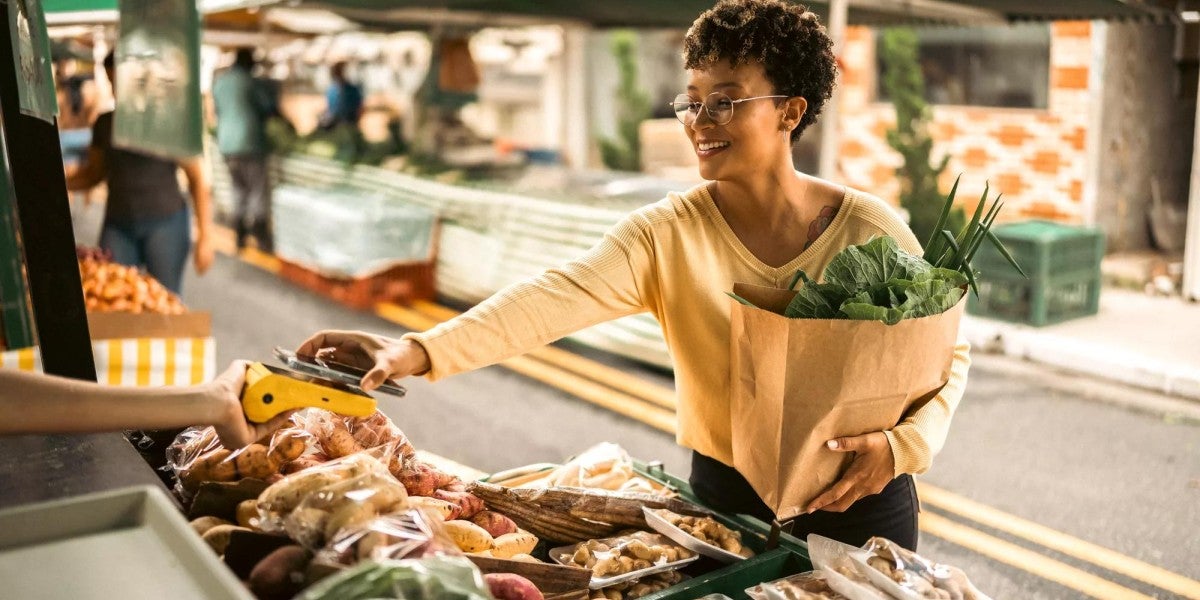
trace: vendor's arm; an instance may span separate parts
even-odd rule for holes
[[[142,388],[102,386],[96,383],[12,370],[0,370],[0,434],[90,433],[131,429],[168,429],[199,425],[213,425],[225,448],[238,448],[260,439],[284,424],[289,414],[285,413],[265,424],[252,424],[245,419],[240,399],[247,363],[236,362],[213,382],[187,387]]]
[[[322,348],[334,348],[331,358],[375,370],[363,379],[364,387],[375,388],[385,376],[398,377],[424,373],[431,381],[496,363],[554,341],[576,331],[598,323],[644,311],[654,290],[652,248],[646,220],[636,213],[616,226],[587,254],[561,268],[549,270],[537,277],[505,288],[471,310],[424,333],[407,334],[398,342],[356,332],[319,332],[303,344],[298,352],[312,355]]]
[[[211,265],[214,259],[214,252],[211,235],[212,225],[212,212],[211,189],[206,176],[201,159],[195,158],[180,162],[180,166],[184,171],[193,203],[197,227],[197,237],[194,250],[194,261],[196,269],[199,274],[204,274]]]

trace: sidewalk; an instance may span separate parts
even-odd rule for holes
[[[963,330],[974,351],[1001,354],[1200,402],[1200,303],[1188,303],[1179,298],[1152,297],[1138,292],[1106,287],[1102,291],[1099,314],[1041,328],[992,320],[968,315],[963,324]]]

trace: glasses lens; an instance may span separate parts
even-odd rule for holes
[[[682,123],[687,124],[693,121],[699,109],[699,103],[694,101],[687,94],[679,94],[672,103],[673,110],[678,120]]]
[[[714,92],[707,97],[705,104],[710,117],[715,123],[722,125],[729,123],[733,115],[733,103],[730,97],[720,92]]]

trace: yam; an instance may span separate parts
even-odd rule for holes
[[[469,553],[492,549],[494,540],[491,535],[485,530],[471,522],[460,520],[451,520],[444,524],[445,529],[457,546],[463,551]]]
[[[495,538],[492,545],[493,556],[500,558],[510,558],[517,555],[524,554],[529,554],[536,546],[538,542],[538,538],[531,533],[521,531],[502,535]]]
[[[410,507],[423,509],[437,515],[444,521],[448,521],[454,518],[450,515],[460,512],[458,506],[446,501],[430,497],[425,497],[413,496],[408,498],[408,503]]]
[[[495,538],[497,538],[503,535],[516,533],[518,529],[516,523],[504,515],[493,511],[484,510],[473,516],[470,520],[487,531]]]
[[[283,466],[282,471],[283,474],[288,475],[323,464],[323,462],[311,457],[301,457],[288,462]]]
[[[197,535],[203,536],[206,532],[215,527],[221,525],[232,525],[233,523],[215,516],[204,516],[193,520],[189,523]]]
[[[259,515],[257,503],[257,499],[248,499],[238,504],[236,508],[236,517],[238,525],[252,529],[259,529]]]
[[[272,443],[270,454],[278,460],[280,464],[295,460],[301,457],[306,449],[304,434],[298,431],[290,430],[276,435]]]
[[[277,549],[262,559],[251,572],[248,582],[251,592],[261,600],[285,600],[293,597],[304,588],[307,568],[312,558],[311,553],[299,545],[288,545]]]
[[[197,461],[205,464],[201,468],[207,470],[208,476],[208,481],[228,482],[238,479],[238,473],[235,461],[228,459],[232,453],[229,449],[221,448],[203,457]]]
[[[228,546],[232,532],[235,531],[250,531],[249,529],[230,524],[222,524],[211,528],[206,531],[202,537],[207,544],[219,555],[223,554]]]
[[[510,573],[491,573],[483,576],[492,595],[498,600],[544,600],[544,596],[532,582],[522,576]]]
[[[328,435],[321,439],[321,444],[326,454],[332,458],[340,458],[352,455],[363,451],[364,449],[353,437],[343,422],[339,419],[334,419],[332,428]]]
[[[365,523],[376,517],[378,513],[368,505],[349,504],[342,507],[330,514],[325,524],[324,531],[325,540],[329,541],[333,539],[339,531]]]
[[[466,519],[470,519],[485,508],[484,503],[480,498],[468,492],[458,492],[442,490],[437,490],[433,495],[433,497],[453,503],[459,506],[460,510],[459,518]]]
[[[423,462],[414,462],[404,467],[397,476],[410,496],[433,496],[438,489],[438,478],[433,468]]]
[[[235,458],[235,462],[238,473],[243,477],[259,479],[264,479],[277,472],[281,463],[272,461],[265,446],[255,443],[244,447]]]

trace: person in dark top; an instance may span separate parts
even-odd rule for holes
[[[194,255],[197,273],[204,274],[214,260],[210,234],[212,220],[210,190],[199,158],[178,161],[166,159],[112,146],[113,115],[111,111],[99,116],[93,126],[91,143],[84,164],[67,179],[68,191],[85,190],[107,182],[108,193],[100,244],[118,263],[141,267],[175,293],[180,293],[184,267],[191,245],[191,226],[187,202],[177,180],[177,170],[182,168],[186,176],[196,215],[198,233]],[[103,62],[109,79],[113,82],[113,56],[110,52]]]
[[[338,62],[331,67],[331,77],[333,81],[326,93],[327,107],[326,112],[321,116],[319,124],[324,129],[330,129],[341,124],[357,126],[363,110],[363,93],[361,88],[348,80],[345,72],[348,65],[344,62]]]

